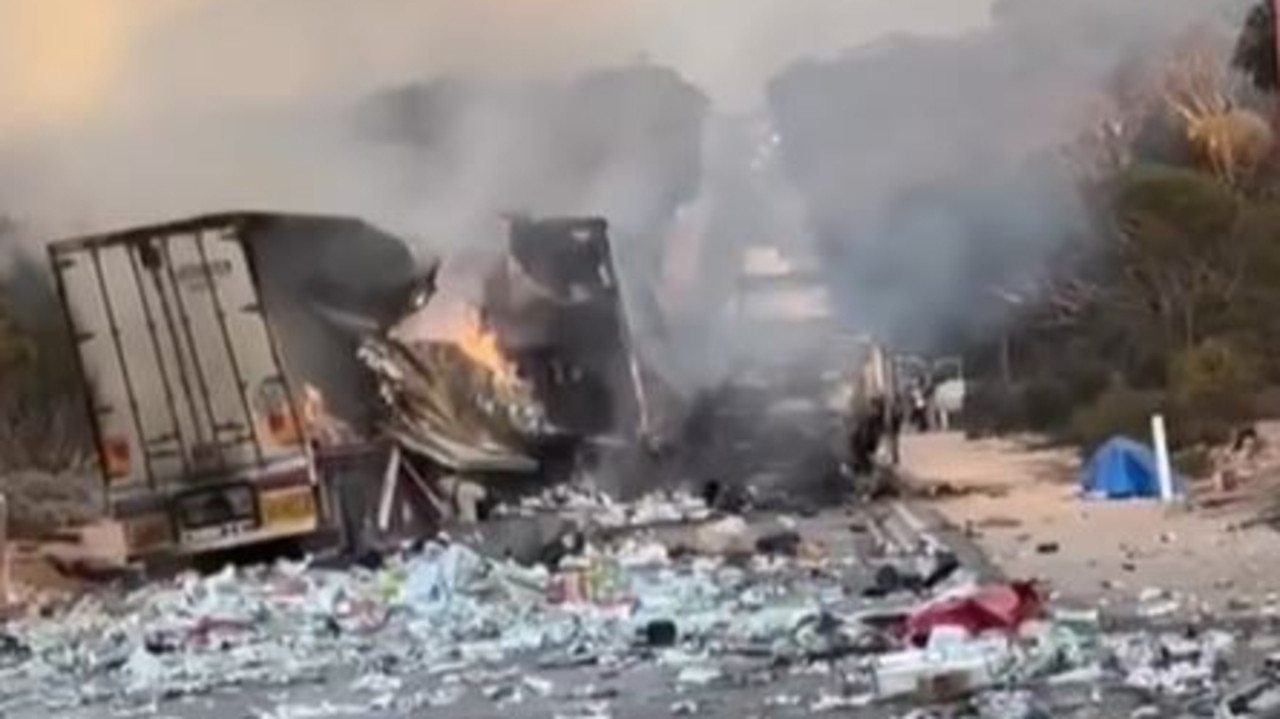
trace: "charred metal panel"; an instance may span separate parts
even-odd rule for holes
[[[511,222],[509,259],[486,282],[484,301],[485,318],[495,329],[504,351],[514,360],[522,376],[533,385],[554,425],[578,434],[630,434],[636,429],[639,417],[637,390],[632,375],[628,333],[609,241],[607,222],[600,218],[518,218]]]

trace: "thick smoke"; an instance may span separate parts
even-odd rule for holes
[[[1160,49],[1177,35],[1202,22],[1230,23],[1233,14],[1218,4],[1186,0],[1133,0],[1121,3],[1090,0],[1022,0],[997,3],[991,27],[947,39],[896,38],[854,50],[832,61],[801,62],[783,72],[771,86],[769,104],[776,118],[785,167],[806,198],[811,226],[847,324],[926,349],[965,330],[991,329],[1001,310],[996,289],[1024,288],[1042,270],[1051,252],[1080,229],[1084,218],[1064,149],[1088,122],[1097,97],[1122,64]]]
[[[349,109],[380,90],[454,76],[485,83],[566,82],[575,76],[647,57],[656,65],[670,67],[722,103],[750,103],[776,69],[799,55],[853,45],[888,29],[916,26],[932,31],[952,28],[988,0],[911,0],[888,12],[870,0],[814,0],[801,9],[784,0],[711,0],[695,9],[678,0],[380,0],[190,0],[175,3],[138,0],[5,0],[0,15],[0,206],[35,226],[38,236],[59,235],[233,206],[356,213],[439,242],[466,242],[449,223],[434,228],[429,198],[403,196],[408,162],[398,146],[373,146],[351,132]],[[458,144],[467,147],[477,169],[466,180],[482,200],[486,185],[504,183],[509,162],[486,133],[504,135],[523,124],[497,104],[497,114],[473,116]],[[495,207],[455,208],[453,214],[490,214]]]
[[[927,345],[948,322],[968,319],[988,286],[1035,273],[1047,252],[1081,216],[1055,153],[1079,129],[1082,108],[1118,63],[1220,7],[1207,0],[1001,0],[992,21],[986,0],[556,0],[192,0],[6,0],[0,7],[0,208],[41,238],[231,208],[355,214],[435,248],[455,249],[493,238],[498,213],[516,210],[601,213],[614,219],[627,268],[652,278],[660,265],[659,239],[694,197],[709,203],[705,267],[721,264],[715,292],[729,291],[734,250],[782,234],[815,238],[846,324]],[[734,176],[755,171],[756,133],[722,129],[771,123],[781,137],[781,160],[804,199],[804,222],[777,221],[772,180]]]
[[[375,96],[363,109],[361,126],[364,136],[392,148],[404,159],[397,182],[400,203],[412,207],[421,225],[448,228],[456,235],[474,234],[478,208],[538,214],[582,214],[607,216],[621,245],[644,251],[633,256],[651,278],[657,274],[659,258],[652,255],[661,245],[644,239],[662,236],[677,208],[697,197],[701,178],[700,151],[703,126],[710,105],[707,96],[670,69],[640,64],[585,74],[570,82],[495,86],[448,78]]]

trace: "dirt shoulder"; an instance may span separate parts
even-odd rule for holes
[[[956,491],[927,500],[928,505],[956,527],[965,529],[982,550],[1009,576],[1046,579],[1064,598],[1122,612],[1139,605],[1154,609],[1156,592],[1169,594],[1185,609],[1203,607],[1215,613],[1280,611],[1280,575],[1271,570],[1280,554],[1280,534],[1267,526],[1240,527],[1258,515],[1257,502],[1239,501],[1212,510],[1175,508],[1148,501],[1109,502],[1083,499],[1078,492],[1080,462],[1071,452],[1033,449],[1027,441],[1007,440],[969,441],[957,433],[905,436],[901,449],[905,473],[925,484],[943,484]]]

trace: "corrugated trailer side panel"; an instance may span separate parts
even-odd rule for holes
[[[113,504],[139,495],[175,492],[191,480],[250,474],[265,467],[302,458],[307,454],[266,324],[237,223],[229,221],[220,225],[56,244],[50,248],[89,389],[104,474]]]

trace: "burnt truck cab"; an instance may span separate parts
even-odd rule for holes
[[[487,279],[484,289],[483,315],[486,322],[493,327],[505,355],[512,359],[522,376],[533,385],[553,424],[579,436],[608,435],[631,438],[642,429],[644,398],[630,344],[631,339],[609,240],[607,220],[591,217],[514,218],[510,219],[508,253]]]
[[[355,317],[383,312],[420,278],[411,252],[398,238],[351,218],[260,213],[227,213],[54,242],[47,247],[69,329],[76,344],[108,510],[122,526],[130,554],[138,558],[161,554],[190,555],[285,539],[307,538],[331,527],[332,503],[324,488],[305,408],[309,396],[317,395],[359,435],[368,436],[378,417],[375,382],[355,359],[358,334],[342,331],[315,310],[317,305],[348,308]]]

